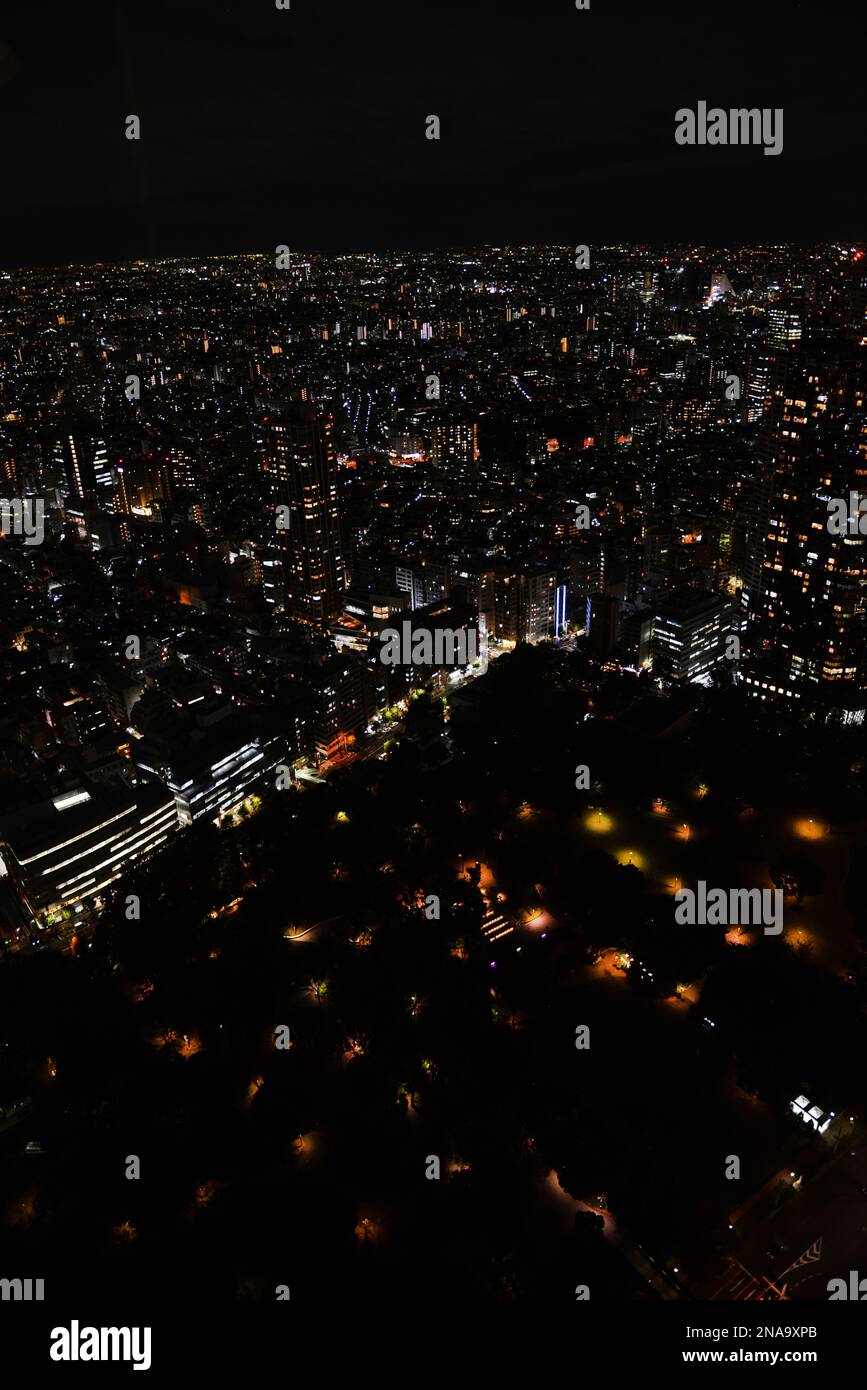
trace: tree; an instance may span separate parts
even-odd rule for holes
[[[422,746],[440,735],[444,727],[444,706],[442,700],[425,691],[410,698],[405,719],[405,735]]]
[[[771,877],[776,886],[786,894],[795,897],[795,905],[799,907],[804,897],[817,895],[823,891],[824,883],[823,869],[801,851],[791,851],[781,857],[771,869]]]

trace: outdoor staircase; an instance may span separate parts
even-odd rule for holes
[[[500,912],[494,907],[488,904],[485,910],[482,923],[482,933],[488,942],[492,943],[508,935],[514,931],[514,925]]]

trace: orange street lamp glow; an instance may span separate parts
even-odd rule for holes
[[[617,861],[623,866],[631,866],[640,869],[644,868],[644,857],[638,853],[628,849],[617,854]]]
[[[734,925],[729,928],[724,938],[728,944],[736,946],[748,946],[750,942],[748,937],[744,935],[742,927],[738,925]]]
[[[796,835],[800,838],[808,840],[820,840],[824,838],[826,830],[823,824],[812,818],[800,818],[794,822],[794,830]]]

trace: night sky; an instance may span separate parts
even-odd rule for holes
[[[0,23],[0,110],[2,114],[4,199],[0,259],[6,266],[193,252],[272,250],[279,242],[306,249],[417,248],[517,241],[575,244],[596,239],[734,241],[861,237],[863,233],[865,7],[824,0],[685,4],[682,0],[593,0],[587,13],[565,0],[294,0],[286,13],[269,0],[94,0],[66,5],[7,0]],[[703,101],[723,107],[783,107],[784,153],[767,158],[760,148],[680,148],[674,143],[674,110]],[[124,117],[133,112],[143,120],[140,144],[124,139]],[[434,112],[443,122],[440,142],[424,139],[424,118]]]

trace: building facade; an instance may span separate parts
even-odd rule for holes
[[[345,580],[338,509],[337,474],[332,418],[306,403],[294,405],[267,405],[262,416],[265,443],[262,464],[275,512],[275,537],[270,566],[266,564],[266,598],[296,621],[318,628],[327,627],[342,611]]]

